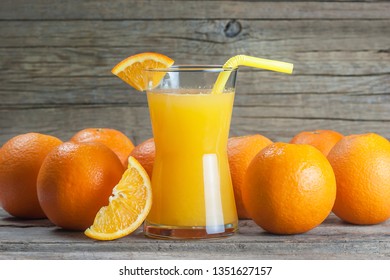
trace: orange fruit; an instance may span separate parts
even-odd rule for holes
[[[320,150],[326,157],[329,152],[338,141],[344,136],[338,132],[331,130],[316,130],[314,131],[303,131],[294,136],[290,141],[290,143],[295,144],[308,144],[313,146]]]
[[[122,163],[125,169],[127,165],[127,160],[130,153],[133,149],[134,145],[130,139],[126,135],[119,131],[114,129],[106,128],[86,128],[76,133],[70,140],[70,141],[78,143],[93,142],[98,142],[103,144],[110,148],[118,157]]]
[[[146,172],[134,157],[130,157],[128,168],[123,175],[119,183],[115,186],[109,199],[109,204],[100,209],[95,218],[93,225],[84,232],[88,237],[100,240],[111,240],[123,237],[131,233],[141,225],[150,211],[152,202],[152,193],[150,180]]]
[[[123,165],[113,151],[103,144],[97,143],[81,143],[65,142],[51,151],[44,160],[38,175],[37,191],[40,204],[45,213],[51,222],[60,227],[71,230],[84,230],[91,225],[96,214],[102,206],[106,205],[113,188],[119,181],[124,171]]]
[[[328,159],[332,166],[335,173],[337,184],[337,195],[333,211],[338,217],[347,222],[354,224],[375,224],[380,223],[386,220],[390,217],[390,144],[388,140],[378,134],[372,133],[346,136],[339,142],[334,147],[328,155]]]
[[[246,203],[245,206],[251,218],[266,231],[277,234],[294,234],[307,232],[322,223],[331,211],[336,197],[336,181],[331,165],[323,154],[315,148],[309,145],[302,145],[282,143],[273,143],[259,152],[249,165],[245,179],[245,187],[243,191],[243,198]]]
[[[251,161],[255,156],[258,152],[273,142],[271,140],[259,134],[250,135],[239,137],[232,137],[228,139],[228,143],[227,150],[230,170],[234,192],[235,202],[236,204],[238,217],[241,219],[245,219],[250,218],[249,215],[245,209],[244,203],[242,199],[242,190],[244,187],[244,180],[246,171]]]
[[[125,82],[137,90],[142,91],[146,90],[147,86],[146,78],[144,70],[148,68],[169,68],[174,62],[172,59],[164,55],[158,53],[148,52],[140,53],[129,57],[125,59],[119,63],[112,69],[112,73],[120,78]],[[153,86],[159,85],[158,84],[163,77],[163,76],[156,74],[153,78]]]
[[[150,178],[152,177],[154,160],[155,160],[155,145],[154,138],[151,138],[137,145],[129,155],[133,157],[141,164],[148,174]]]
[[[40,206],[37,195],[37,178],[40,167],[46,156],[51,150],[63,142],[55,137],[38,133],[29,133],[16,136],[7,141],[0,150],[0,203],[4,210],[13,216],[21,218],[44,218],[45,215]]]

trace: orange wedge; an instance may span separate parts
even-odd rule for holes
[[[112,194],[109,199],[109,205],[101,208],[95,218],[93,225],[84,232],[88,237],[99,240],[114,240],[125,236],[131,233],[139,227],[144,221],[150,210],[152,202],[152,194],[150,180],[147,173],[135,158],[129,156],[128,168],[124,173],[120,181],[114,188]]]
[[[125,59],[119,63],[113,68],[111,72],[115,75],[122,79],[123,81],[139,91],[145,91],[147,86],[145,74],[143,69],[152,68],[168,68],[173,65],[174,61],[170,58],[164,55],[158,53],[148,52],[140,53],[129,57]],[[156,74],[156,77],[153,77],[153,87],[157,85],[162,78]]]

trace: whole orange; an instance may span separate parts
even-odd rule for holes
[[[154,138],[150,138],[141,143],[136,146],[130,154],[130,156],[133,156],[142,166],[146,171],[151,179],[151,176],[152,178],[154,159],[155,161],[155,145]]]
[[[331,211],[336,197],[336,181],[331,165],[323,154],[315,148],[309,145],[303,145],[280,143],[275,143],[268,146],[258,153],[249,165],[246,175],[243,196],[247,210],[253,220],[266,231],[277,234],[294,234],[306,232],[321,224]]]
[[[23,134],[13,137],[4,144],[0,151],[0,203],[4,210],[13,216],[21,218],[44,218],[45,215],[40,206],[37,195],[37,176],[42,163],[47,154],[54,148],[62,143],[61,139],[51,136],[33,132],[31,133]]]
[[[333,211],[338,217],[347,222],[355,224],[375,224],[380,223],[386,220],[390,217],[390,144],[388,140],[377,134],[371,132],[366,134],[346,136],[339,142],[334,147],[329,154],[328,158],[334,170],[337,183],[337,193],[336,200]]]
[[[245,208],[244,203],[242,199],[242,190],[244,187],[244,180],[246,171],[251,161],[255,156],[258,152],[273,142],[269,139],[259,134],[254,135],[250,135],[239,137],[232,137],[228,139],[228,143],[227,150],[230,170],[234,192],[235,201],[237,210],[238,217],[241,219],[246,219],[250,218]]]
[[[80,143],[66,142],[61,145],[53,149],[46,157],[39,172],[38,179],[37,189],[39,201],[43,210],[51,222],[60,227],[71,230],[84,230],[92,225],[95,216],[101,207],[108,204],[108,200],[115,185],[119,182],[124,171],[123,165],[113,151],[103,144],[97,143]]]
[[[316,130],[314,131],[303,131],[294,136],[290,141],[290,143],[295,144],[308,144],[313,146],[320,150],[326,157],[330,151],[336,143],[342,139],[343,135],[336,131],[330,130]]]
[[[134,145],[130,139],[126,135],[119,131],[115,129],[107,128],[87,128],[80,131],[73,135],[70,141],[78,143],[92,142],[96,142],[101,143],[113,150],[120,160],[125,168],[127,167],[127,160],[129,155],[133,149]]]

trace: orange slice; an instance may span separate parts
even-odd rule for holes
[[[139,227],[143,223],[150,210],[152,202],[152,194],[150,180],[147,173],[135,158],[129,156],[128,168],[124,173],[120,181],[114,188],[112,194],[109,199],[109,205],[101,208],[95,218],[93,225],[84,232],[88,237],[99,240],[111,240],[123,237],[131,233]]]
[[[112,69],[112,73],[120,78],[125,82],[134,88],[140,91],[145,91],[147,86],[145,74],[143,69],[152,68],[168,68],[173,65],[174,61],[170,58],[164,55],[158,53],[148,52],[140,53],[129,57],[125,59],[119,63]],[[153,78],[153,87],[157,85],[162,78],[160,75],[155,75]]]

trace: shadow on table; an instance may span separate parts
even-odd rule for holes
[[[117,240],[124,240],[122,239],[131,237],[133,239],[144,239],[145,237],[142,230],[142,226],[135,231],[129,235],[122,238],[110,241],[105,241],[95,240],[90,238],[85,235],[83,231],[76,231],[63,229],[58,227],[54,227],[52,231],[51,230],[52,234],[65,239],[71,239],[83,241],[100,242],[114,242]]]

